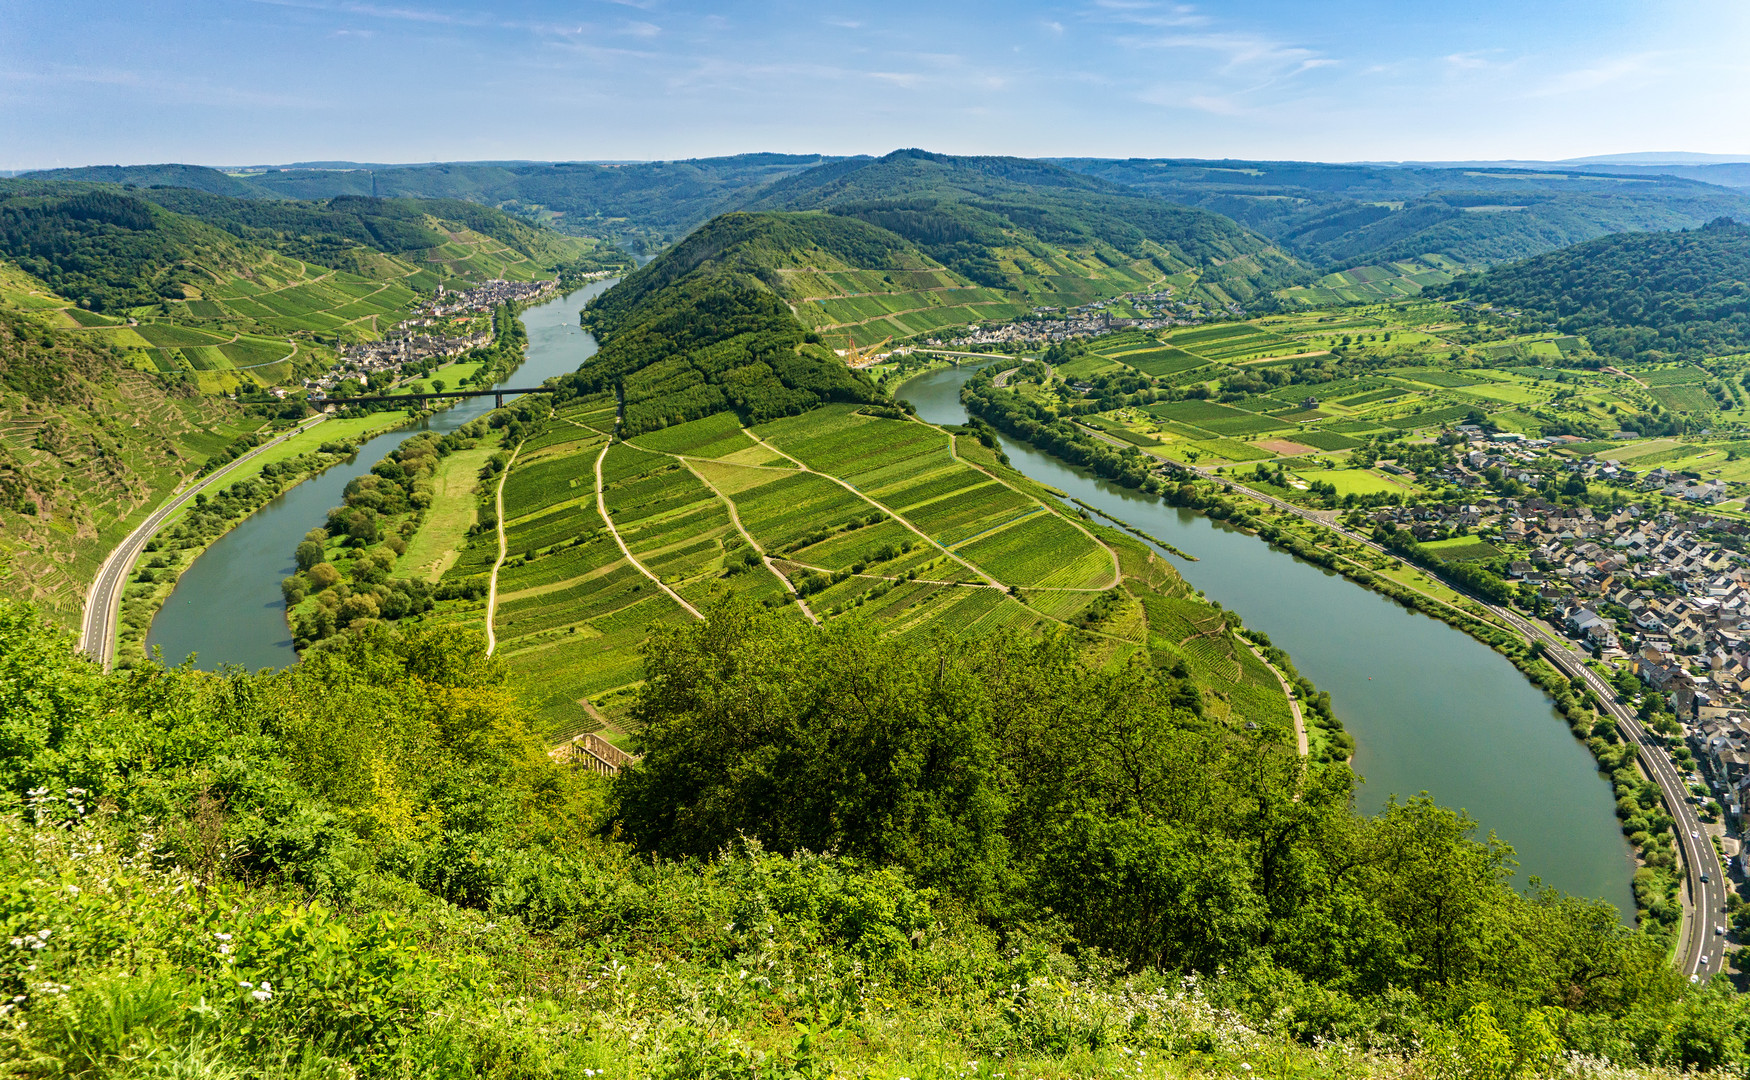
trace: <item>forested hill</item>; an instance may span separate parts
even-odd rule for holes
[[[320,202],[257,202],[183,188],[129,190],[113,186],[23,179],[0,181],[0,254],[91,311],[115,312],[187,297],[276,256],[367,274],[387,269],[372,263],[371,255],[397,256],[413,263],[448,263],[457,252],[442,251],[464,233],[488,239],[508,257],[538,271],[579,257],[582,243],[530,226],[494,209],[460,201],[344,197]]]
[[[1720,215],[1750,217],[1750,194],[1673,176],[1617,176],[1510,169],[1447,169],[1236,160],[1065,159],[1061,164],[1075,171],[1165,199],[1218,212],[1264,234],[1320,269],[1396,261],[1430,253],[1473,265],[1519,259],[1610,233],[1696,227]]]
[[[795,414],[828,401],[875,402],[886,396],[804,329],[786,301],[788,291],[780,271],[812,261],[836,269],[904,263],[924,267],[929,261],[898,236],[863,223],[820,215],[730,214],[714,220],[598,298],[585,315],[602,346],[597,358],[566,380],[580,394],[616,388],[623,402],[623,432],[634,434],[733,408],[748,424]]]
[[[627,243],[636,249],[654,252],[726,208],[745,191],[831,160],[818,155],[754,153],[717,158],[607,165],[584,163],[452,163],[421,165],[267,169],[233,174],[198,166],[176,165],[116,166],[56,170],[32,174],[34,178],[177,186],[240,198],[322,200],[343,196],[466,200],[531,216],[564,231]]]
[[[1632,233],[1610,236],[1454,281],[1446,292],[1518,310],[1549,321],[1565,333],[1583,334],[1597,353],[1622,359],[1696,358],[1750,351],[1750,227],[1724,218],[1689,231]]]
[[[1165,275],[1195,272],[1202,287],[1241,303],[1304,276],[1304,267],[1274,244],[1219,214],[1172,204],[1046,163],[1011,157],[959,157],[902,149],[879,159],[833,162],[777,182],[750,194],[742,203],[745,209],[822,210],[871,222],[904,236],[945,265],[983,286],[1024,291],[1052,284],[1051,258],[1062,253],[1094,258],[1113,266],[1148,262]]]

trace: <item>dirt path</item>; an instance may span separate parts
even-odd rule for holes
[[[1006,586],[986,572],[941,544],[901,514],[868,496],[846,481],[826,473],[818,472],[774,446],[764,441],[744,427],[742,431],[757,444],[791,462],[804,472],[820,476],[840,486],[899,522],[926,542],[965,567],[992,587],[1007,590]]]
[[[1292,714],[1299,755],[1305,758],[1309,753],[1309,742],[1300,705],[1282,672],[1273,665],[1253,643],[1247,642],[1248,647],[1253,653],[1277,678],[1288,701]]]
[[[702,483],[716,495],[726,508],[733,524],[743,538],[760,557],[763,564],[785,586],[810,622],[819,626],[820,620],[797,591],[789,578],[780,571],[761,546],[742,524],[735,503],[725,495],[703,475],[694,469],[689,458],[679,455],[673,455]]]
[[[507,541],[504,523],[503,491],[506,483],[523,445],[521,441],[505,466],[495,492],[496,528],[498,543],[498,553],[491,571],[485,618],[488,656],[492,655],[496,647],[494,620],[497,597],[499,572],[507,554]]]
[[[705,616],[635,558],[610,517],[605,501],[605,488],[603,476],[603,466],[608,449],[614,444],[611,437],[604,445],[596,460],[594,469],[597,506],[598,512],[626,560],[685,610],[695,618],[703,620]]]

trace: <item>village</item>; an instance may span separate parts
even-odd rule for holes
[[[529,304],[554,294],[560,285],[558,279],[517,282],[493,279],[463,291],[446,291],[440,283],[433,297],[415,308],[413,314],[383,336],[381,340],[348,344],[341,349],[333,367],[323,375],[305,379],[303,385],[312,398],[321,398],[342,382],[353,381],[365,388],[384,389],[394,384],[406,368],[457,356],[490,344],[493,339],[493,312],[501,305]]]
[[[1505,577],[1522,599],[1600,660],[1637,679],[1648,694],[1664,694],[1701,773],[1691,778],[1692,798],[1705,808],[1713,798],[1735,819],[1750,802],[1750,557],[1750,524],[1708,511],[1731,495],[1726,484],[1656,468],[1639,472],[1591,455],[1575,458],[1555,452],[1579,439],[1570,436],[1536,439],[1461,424],[1451,464],[1429,471],[1425,478],[1480,492],[1506,487],[1526,494],[1484,496],[1439,506],[1392,506],[1347,516],[1351,525],[1382,525],[1407,531],[1419,544],[1470,535],[1507,553]],[[1584,490],[1579,484],[1603,482],[1638,499],[1606,510],[1550,496],[1552,473],[1558,490]],[[1376,467],[1404,473],[1394,461],[1381,460]]]
[[[1178,297],[1171,288],[1143,293],[1128,293],[1112,299],[1094,301],[1073,308],[1035,307],[1029,315],[1001,325],[969,325],[963,334],[947,341],[932,339],[926,344],[939,347],[1001,346],[1015,348],[1035,348],[1066,340],[1095,337],[1121,330],[1159,330],[1173,327],[1200,325],[1212,316],[1201,302]],[[1244,309],[1232,303],[1223,306],[1222,315],[1243,318]],[[1130,309],[1140,315],[1115,315],[1114,309]]]

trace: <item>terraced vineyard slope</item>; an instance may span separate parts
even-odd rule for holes
[[[436,618],[482,625],[496,572],[496,604],[489,610],[498,652],[537,709],[543,730],[554,740],[605,724],[624,741],[633,691],[643,679],[641,648],[655,630],[689,623],[723,602],[763,605],[801,623],[857,619],[921,644],[939,636],[1066,632],[1101,666],[1137,660],[1192,674],[1204,690],[1200,707],[1226,724],[1254,723],[1292,744],[1291,716],[1279,682],[1236,637],[1236,622],[1199,600],[1167,565],[1134,540],[1097,526],[1000,460],[988,435],[924,424],[908,414],[804,331],[775,290],[785,282],[776,269],[805,262],[926,262],[916,245],[866,222],[814,214],[734,214],[715,221],[604,295],[585,315],[600,337],[602,351],[546,401],[518,403],[503,427],[503,548],[490,516],[499,480],[489,472],[476,525],[438,580]],[[409,543],[423,564],[443,564],[433,556],[432,514]]]
[[[552,276],[561,267],[619,265],[623,257],[595,243],[531,226],[495,210],[454,200],[335,198],[322,203],[246,200],[181,187],[132,191],[109,185],[16,180],[0,182],[0,256],[47,285],[32,303],[54,326],[125,352],[131,364],[214,394],[296,383],[298,377],[326,369],[345,342],[379,339],[442,283],[452,288],[487,279],[529,280]]]
[[[861,159],[830,163],[775,183],[749,196],[742,205],[759,210],[813,210],[869,223],[902,237],[928,259],[860,268],[862,273],[804,262],[786,269],[785,285],[800,320],[835,344],[903,338],[985,320],[1011,319],[1039,307],[1073,307],[1136,290],[1170,289],[1222,307],[1245,304],[1304,275],[1299,263],[1270,242],[1218,214],[1176,206],[1050,165],[1016,158],[967,158],[905,149],[875,160]]]

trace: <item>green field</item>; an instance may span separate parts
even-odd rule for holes
[[[640,572],[641,566],[700,610],[731,595],[802,617],[863,619],[905,638],[1044,627],[1076,619],[1101,593],[1125,582],[1113,538],[1101,539],[1030,481],[1003,467],[986,448],[926,424],[864,415],[854,406],[827,406],[745,431],[732,414],[718,414],[610,445],[589,421],[612,410],[611,397],[576,399],[523,444],[504,486],[507,553],[493,625],[514,680],[534,702],[542,728],[553,739],[600,724],[625,724],[626,693],[642,678],[638,648],[653,629],[693,618]],[[442,564],[442,580],[461,582],[490,570],[497,539],[463,536],[474,511],[470,466],[458,464],[403,563],[406,572],[427,573]],[[1236,670],[1231,648],[1220,662],[1201,645],[1186,650],[1187,662],[1219,664],[1222,711],[1282,721],[1282,707]],[[1088,639],[1089,650],[1114,660],[1145,646],[1145,627],[1135,620]],[[481,604],[448,604],[445,619],[479,619]],[[1261,453],[1235,440],[1212,440],[1208,447],[1237,455]],[[598,457],[608,521],[596,511]],[[608,527],[610,521],[638,565],[623,556]],[[785,579],[804,594],[803,604],[792,603]]]
[[[1421,549],[1446,562],[1494,559],[1502,555],[1501,551],[1488,543],[1468,537],[1454,537],[1450,539],[1425,542],[1420,545]]]

